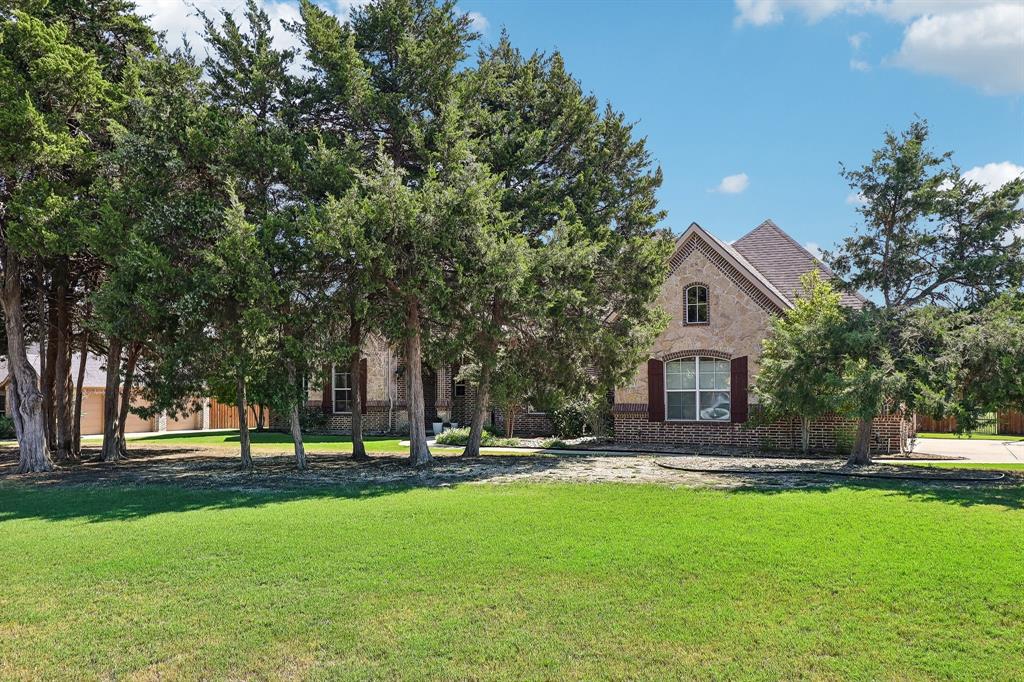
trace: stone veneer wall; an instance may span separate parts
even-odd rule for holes
[[[623,442],[702,446],[709,445],[767,449],[796,450],[801,449],[801,428],[798,420],[786,421],[760,426],[741,424],[706,422],[648,422],[645,405],[628,410],[621,406],[613,411],[615,440]],[[857,421],[836,416],[830,416],[812,423],[810,444],[813,451],[837,452],[837,434],[845,432],[851,444]],[[878,453],[899,452],[901,435],[907,432],[907,427],[899,415],[886,415],[875,420],[872,441],[872,451]]]
[[[669,323],[652,345],[649,357],[666,361],[683,356],[702,355],[726,359],[748,356],[748,387],[752,386],[758,370],[762,341],[768,332],[771,316],[782,312],[756,286],[717,253],[699,236],[693,235],[679,248],[670,261],[671,270],[656,303],[671,316]],[[647,365],[646,360],[639,365],[631,383],[615,391],[615,403],[619,405],[646,405],[648,400]],[[686,324],[685,289],[692,284],[701,284],[708,287],[709,321],[705,324]]]

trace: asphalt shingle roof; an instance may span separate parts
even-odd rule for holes
[[[769,219],[760,224],[750,232],[731,245],[738,252],[759,272],[790,300],[794,301],[802,290],[800,279],[803,275],[816,268],[821,272],[823,277],[835,278],[834,273],[824,264]],[[843,305],[855,308],[862,308],[866,300],[857,293],[843,292],[841,300]]]

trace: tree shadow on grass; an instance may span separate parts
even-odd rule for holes
[[[208,451],[159,449],[151,452],[136,451],[134,457],[115,463],[88,461],[44,474],[14,475],[13,464],[4,466],[0,457],[0,521],[24,518],[55,520],[79,519],[90,522],[133,519],[159,513],[258,506],[294,500],[319,498],[368,499],[423,488],[446,488],[465,483],[490,481],[497,476],[513,474],[527,478],[559,464],[556,458],[491,457],[468,459],[440,456],[430,468],[413,468],[404,457],[376,455],[367,462],[356,462],[347,455],[312,455],[310,469],[298,472],[291,456],[254,456],[256,466],[251,470],[242,469],[235,458],[211,456]]]
[[[64,467],[50,474],[14,475],[15,454],[0,451],[0,521],[22,518],[57,520],[78,519],[88,522],[135,519],[158,513],[250,507],[295,500],[336,498],[366,500],[421,488],[443,488],[466,483],[548,482],[586,485],[590,482],[649,483],[723,490],[724,494],[769,496],[782,493],[821,494],[839,490],[870,490],[923,502],[939,502],[965,507],[989,505],[1011,510],[1024,509],[1024,474],[1011,474],[997,482],[957,482],[934,477],[926,481],[847,478],[790,472],[778,474],[714,472],[710,474],[658,468],[651,456],[488,456],[470,459],[440,456],[432,467],[413,469],[404,457],[376,455],[363,464],[344,454],[312,455],[310,470],[298,472],[290,455],[257,455],[255,470],[241,470],[236,457],[200,449],[163,447],[133,450],[131,459],[113,464],[91,461]],[[908,467],[880,466],[875,470],[912,474]],[[985,473],[943,470],[944,477]]]
[[[867,491],[883,492],[887,496],[898,496],[921,502],[938,502],[965,507],[982,506],[998,506],[1010,510],[1024,510],[1024,476],[1010,474],[998,481],[972,482],[946,481],[939,479],[925,481],[910,480],[839,478],[826,476],[796,475],[783,483],[769,480],[762,476],[737,477],[735,486],[728,490],[730,494],[772,495],[786,493],[824,494],[838,490]]]

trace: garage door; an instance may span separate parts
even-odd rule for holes
[[[168,418],[167,423],[167,430],[171,431],[200,429],[199,425],[200,417],[199,413],[193,413],[174,419]]]
[[[82,435],[98,435],[103,433],[103,405],[104,393],[103,389],[86,388],[83,395],[82,408]],[[129,411],[125,427],[126,433],[136,433],[153,431],[152,420],[141,418]]]

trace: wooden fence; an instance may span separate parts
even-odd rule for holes
[[[224,404],[219,402],[215,399],[211,398],[210,403],[210,423],[209,428],[214,429],[235,429],[239,428],[239,421],[237,411],[237,407],[233,404]],[[255,428],[257,424],[257,415],[255,406],[250,406],[247,415],[247,424],[249,428]],[[269,427],[269,410],[264,410],[264,425]]]
[[[1008,410],[996,412],[990,432],[1001,435],[1024,435],[1024,413]],[[956,431],[957,421],[955,417],[950,417],[938,420],[922,415],[917,415],[917,432],[944,433],[952,433]],[[986,428],[980,431],[988,431]]]

